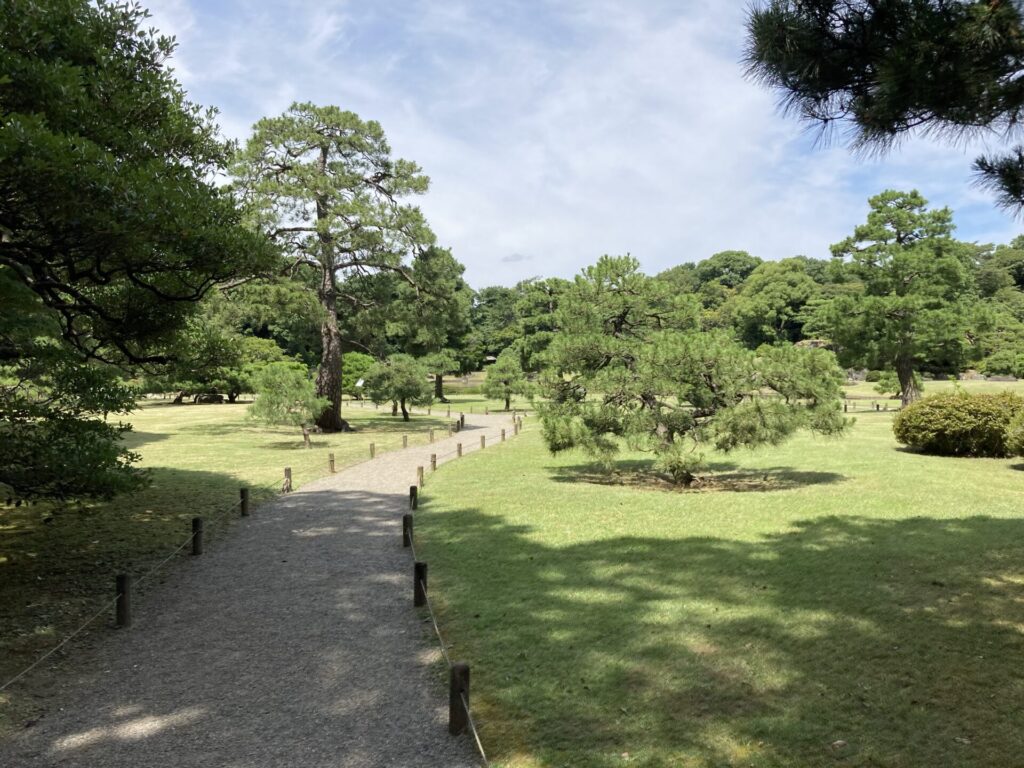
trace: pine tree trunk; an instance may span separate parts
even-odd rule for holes
[[[914,375],[913,363],[911,359],[907,358],[900,358],[896,364],[896,370],[901,390],[901,406],[905,407],[920,398],[920,393]]]
[[[405,398],[401,398],[400,403],[401,410],[403,418],[403,421],[407,422],[410,420],[409,413],[407,409],[406,402]]]
[[[510,410],[510,395],[506,395],[505,398],[505,410],[506,412]]]
[[[331,236],[323,230],[319,235],[321,250],[320,261],[322,273],[318,296],[324,315],[321,331],[322,355],[316,378],[316,395],[328,399],[328,405],[316,420],[316,425],[324,432],[350,431],[350,426],[341,417],[342,387],[342,361],[341,338],[337,321],[335,262]],[[320,197],[317,201],[317,219],[322,220],[328,216],[326,201]],[[328,147],[321,147],[320,173],[326,173]]]
[[[445,403],[449,401],[444,397],[443,386],[443,374],[437,372],[434,379],[434,398],[440,402]]]
[[[304,444],[307,449],[311,449],[312,447],[309,429],[304,423],[301,428],[303,434]]]
[[[391,414],[392,416],[396,416],[398,412],[398,401],[396,400],[392,400],[392,410]]]

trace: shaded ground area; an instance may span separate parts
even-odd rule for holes
[[[173,564],[164,579],[137,598],[132,629],[94,633],[94,642],[69,660],[44,697],[48,713],[0,748],[0,765],[9,766],[264,766],[345,767],[352,766],[469,766],[478,764],[468,741],[449,737],[446,730],[446,704],[436,642],[412,605],[411,557],[401,546],[400,521],[418,465],[429,465],[429,453],[438,453],[439,464],[450,458],[457,441],[468,451],[479,448],[480,433],[497,442],[499,428],[510,428],[508,416],[467,418],[467,430],[455,437],[393,453],[351,468],[260,508],[200,556]]]
[[[429,561],[444,633],[474,668],[475,703],[482,736],[495,762],[504,768],[725,767],[861,766],[903,768],[1016,766],[1024,764],[1024,734],[1018,726],[1024,701],[1024,522],[1019,515],[1020,480],[1011,460],[942,460],[894,451],[887,423],[865,423],[842,444],[801,439],[788,446],[720,465],[723,473],[785,474],[793,481],[768,493],[642,493],[627,485],[599,485],[577,456],[551,457],[530,433],[499,463],[485,455],[471,458],[461,473],[441,476],[424,494],[419,553]],[[501,476],[503,484],[492,490],[484,481]]]

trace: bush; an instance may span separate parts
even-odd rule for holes
[[[1024,411],[1012,419],[1007,429],[1007,449],[1010,455],[1019,456],[1024,456]]]
[[[882,380],[883,372],[879,370],[869,370],[865,376],[865,381],[871,383],[876,383]]]
[[[898,414],[893,425],[894,434],[899,442],[924,453],[950,456],[1003,457],[1011,454],[1007,436],[1012,422],[1024,415],[1024,399],[1011,393],[969,395],[961,391],[928,397],[912,404]]]

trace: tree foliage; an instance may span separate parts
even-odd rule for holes
[[[970,316],[967,306],[972,287],[968,255],[963,245],[952,238],[952,215],[948,209],[928,210],[926,200],[916,191],[908,193],[888,191],[871,198],[867,222],[857,227],[852,236],[832,247],[833,253],[857,285],[857,292],[839,295],[817,306],[811,327],[833,341],[842,362],[874,369],[889,368],[897,373],[904,405],[919,397],[918,375],[925,364],[948,370],[959,370]]]
[[[286,362],[274,362],[263,367],[255,375],[257,398],[248,408],[251,417],[268,424],[301,427],[306,448],[311,448],[309,428],[324,408],[325,399],[318,396],[305,368],[301,364]]]
[[[949,136],[954,141],[986,132],[1008,135],[1019,125],[1024,114],[1024,91],[1020,80],[1024,50],[1024,23],[1020,3],[1004,0],[769,0],[756,4],[748,16],[747,62],[751,76],[779,92],[785,109],[824,129],[845,128],[855,148],[887,148],[914,130]],[[974,164],[980,180],[997,192],[1000,204],[1017,209],[1024,205],[1024,148],[1017,146],[1000,155],[979,157]]]
[[[497,360],[486,369],[486,378],[482,390],[487,397],[503,400],[506,412],[510,409],[512,398],[517,395],[527,395],[533,392],[533,387],[522,368],[517,350],[510,348],[499,354]]]
[[[291,260],[294,272],[312,272],[322,312],[321,358],[316,381],[317,393],[329,403],[316,421],[323,430],[336,431],[346,427],[341,415],[343,339],[338,324],[340,281],[346,276],[389,270],[408,278],[406,258],[431,246],[435,238],[418,208],[401,200],[427,191],[428,179],[413,161],[394,159],[380,124],[335,107],[296,103],[281,116],[261,119],[233,166],[237,188],[248,209],[254,228],[280,245]]]
[[[722,331],[701,332],[699,306],[694,297],[674,292],[669,284],[640,274],[635,258],[606,256],[582,272],[562,297],[556,333],[549,350],[550,367],[545,374],[545,391],[551,402],[542,408],[544,436],[552,452],[580,448],[607,462],[616,454],[621,438],[632,447],[655,452],[658,466],[678,482],[689,483],[704,464],[701,448],[709,444],[723,451],[780,442],[802,427],[830,435],[841,432],[845,424],[838,407],[842,376],[830,352],[783,346],[746,350]]]
[[[426,406],[432,402],[432,391],[428,380],[429,374],[427,367],[408,354],[394,354],[385,361],[379,362],[367,372],[366,387],[368,396],[376,403],[394,402],[399,406],[404,421],[410,421],[409,405]]]

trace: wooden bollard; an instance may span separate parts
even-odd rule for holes
[[[403,515],[402,522],[402,529],[403,547],[411,547],[413,536],[413,515],[408,513]]]
[[[486,445],[486,438],[483,434],[480,437],[480,446],[481,450],[485,449]]]
[[[431,445],[434,441],[434,429],[432,428],[428,430],[428,441]]]
[[[115,579],[116,598],[115,618],[117,627],[131,627],[131,582],[130,577],[126,574],[118,574]]]
[[[292,483],[292,471],[290,467],[286,467],[284,470],[284,478],[282,487],[282,491],[286,493],[291,492],[293,488]]]
[[[427,563],[418,561],[414,563],[414,606],[418,607],[426,604],[427,598]]]
[[[461,662],[457,662],[451,665],[450,674],[449,720],[449,732],[454,736],[465,731],[469,723],[468,709],[470,698],[470,669],[468,664]]]
[[[430,466],[432,472],[436,471],[437,467],[437,454],[431,454],[430,459]]]
[[[485,415],[489,415],[489,407],[485,407],[484,413]]]
[[[329,453],[328,462],[329,466],[329,470],[332,474],[336,472],[336,468],[335,453]]]
[[[446,418],[450,418],[451,416],[451,409],[449,406],[446,410]]]
[[[844,413],[847,412],[848,412],[848,403],[844,402],[843,407]]]
[[[375,456],[375,443],[370,442],[369,447],[369,455],[372,460]]]
[[[456,450],[457,457],[462,457],[462,443],[457,443]]]
[[[448,437],[450,438],[452,436],[453,430],[452,425],[450,422],[447,426]]]
[[[501,429],[500,434],[500,441],[503,442],[506,440],[506,433],[505,429]]]
[[[409,508],[415,511],[418,507],[418,486],[412,484],[409,488]]]
[[[880,406],[876,401],[875,406],[876,413],[878,411],[880,411]]]
[[[407,434],[403,434],[402,439],[402,445],[403,449],[408,447],[408,436]]]
[[[465,414],[463,413],[464,414],[460,414],[460,429],[465,427]]]
[[[200,556],[203,552],[203,519],[200,517],[194,517],[191,522],[192,524],[192,556]]]
[[[419,487],[423,487],[424,481],[424,466],[417,466],[417,478]]]
[[[240,490],[240,508],[242,516],[248,516],[250,512],[250,489],[246,487],[242,487]]]

